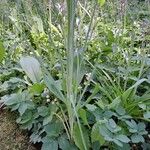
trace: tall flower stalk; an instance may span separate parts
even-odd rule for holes
[[[79,128],[82,140],[83,145],[85,150],[87,150],[86,144],[85,143],[83,134],[79,118],[77,113],[76,106],[76,89],[74,89],[74,77],[73,73],[74,69],[74,49],[75,51],[74,45],[74,41],[75,21],[75,14],[77,1],[75,0],[67,0],[67,13],[68,17],[67,34],[66,42],[67,54],[67,69],[66,67],[67,73],[66,79],[67,95],[67,104],[69,119],[70,128],[71,138],[73,137],[73,132],[75,120],[75,118],[77,119],[77,123]]]

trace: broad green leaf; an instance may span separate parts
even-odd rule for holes
[[[33,132],[30,136],[30,142],[31,140],[33,144],[38,143],[39,143],[43,140],[42,139],[39,133],[39,132]]]
[[[49,140],[49,141],[43,143],[41,150],[58,150],[58,142],[56,140],[50,139]]]
[[[64,95],[63,95],[61,91],[57,85],[55,80],[49,75],[48,77],[48,75],[44,75],[44,81],[46,85],[49,89],[50,91],[51,92],[58,98],[63,101],[65,101]]]
[[[17,119],[17,123],[24,124],[30,121],[31,120],[32,120],[33,115],[31,111],[26,111],[22,116]]]
[[[45,128],[45,132],[46,132],[48,137],[58,137],[62,132],[64,128],[63,124],[62,123],[57,121],[58,122],[54,121],[56,122],[53,122],[49,124],[46,126],[45,126],[44,130]]]
[[[31,100],[31,96],[27,91],[23,91],[25,92],[15,94],[11,94],[11,95],[7,97],[3,97],[4,104],[9,106],[23,102],[28,102],[26,103],[30,102],[29,103],[31,102],[32,104]]]
[[[74,126],[73,135],[74,140],[77,147],[81,150],[88,150],[89,148],[89,144],[90,144],[88,132],[82,125],[82,132],[84,140],[85,145],[84,146],[83,141],[79,127],[76,123]]]
[[[129,144],[125,143],[123,143],[123,147],[118,146],[116,147],[117,149],[115,150],[130,150],[131,148]]]
[[[92,150],[100,150],[100,146],[101,147],[99,142],[98,141],[93,143],[92,144]]]
[[[133,134],[131,137],[131,139],[133,143],[137,143],[142,142],[143,143],[145,141],[142,135],[137,134]]]
[[[16,104],[18,104],[21,100],[21,94],[13,94],[8,97],[5,97],[3,98],[4,102],[5,105],[10,106]]]
[[[100,134],[99,133],[99,123],[96,123],[92,128],[91,134],[91,138],[92,142],[93,143],[97,141],[99,141],[100,145],[102,145],[106,142],[105,141],[104,137]]]
[[[45,117],[43,121],[43,126],[44,126],[51,122],[53,117],[52,115]]]
[[[33,83],[37,83],[37,82],[39,83],[42,77],[42,73],[41,69],[40,64],[37,59],[33,58],[35,57],[25,56],[27,57],[22,57],[20,60],[20,64],[22,68]]]
[[[29,88],[32,93],[36,95],[37,95],[41,94],[44,89],[45,85],[44,87],[44,84],[40,83],[36,83],[34,84]]]
[[[45,106],[40,106],[42,107],[38,107],[38,114],[43,117],[45,117],[48,113],[48,108]]]
[[[109,119],[108,123],[111,127],[115,129],[117,126],[117,125],[113,119]]]
[[[21,116],[23,115],[28,108],[28,105],[25,103],[21,103],[18,110]]]
[[[105,4],[106,0],[98,0],[98,4],[99,3],[101,7]]]
[[[120,140],[114,139],[113,142],[118,145],[118,146],[123,147],[123,146],[122,142],[118,141]]]
[[[6,52],[5,51],[5,47],[4,49],[3,43],[4,42],[0,41],[0,63],[1,63],[4,57]]]
[[[98,108],[94,105],[88,104],[86,106],[88,110],[92,112],[96,110]]]
[[[125,143],[129,143],[130,141],[130,139],[125,135],[119,134],[121,135],[117,135],[116,138],[117,139],[122,142]]]
[[[11,107],[11,111],[13,111],[17,110],[20,106],[19,102],[18,104],[12,105]]]
[[[145,113],[144,114],[144,118],[146,119],[150,119],[150,111],[149,111]]]
[[[144,131],[146,127],[145,123],[143,122],[139,122],[138,125],[138,131]]]
[[[118,108],[117,106],[116,112],[121,116],[125,115],[126,113],[125,109],[123,107],[119,106]]]
[[[88,125],[87,117],[86,110],[82,109],[79,110],[79,115],[80,117],[83,121],[84,125]]]
[[[137,130],[138,130],[138,127],[135,121],[133,120],[129,121],[126,121],[126,123],[129,127],[134,129]]]
[[[105,140],[108,140],[109,137],[109,141],[112,141],[113,134],[111,133],[112,132],[107,129],[105,124],[102,124],[99,126],[99,133],[104,137]],[[111,140],[110,140],[111,139]]]
[[[70,142],[67,138],[67,136],[63,135],[58,139],[59,147],[63,150],[77,150],[77,147],[71,143]]]

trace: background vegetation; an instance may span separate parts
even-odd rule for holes
[[[0,89],[1,105],[6,108],[16,112],[18,117],[16,121],[22,129],[31,131],[30,140],[34,143],[42,143],[41,150],[59,150],[91,150],[108,149],[112,150],[129,149],[150,149],[150,139],[149,135],[150,127],[150,53],[150,2],[147,0],[113,0],[91,0],[65,0],[67,1],[55,0],[25,0],[1,0],[0,5]]]

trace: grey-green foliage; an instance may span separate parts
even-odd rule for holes
[[[40,81],[42,77],[42,72],[39,62],[33,57],[28,56],[26,57],[22,57],[20,60],[20,64],[22,68],[33,83],[40,82]]]
[[[137,143],[142,142],[144,143],[145,140],[143,136],[147,134],[148,133],[145,129],[146,127],[144,123],[142,122],[137,123],[133,120],[129,121],[126,121],[127,126],[128,124],[128,129],[130,133],[132,133],[131,139],[133,143]]]
[[[116,124],[114,120],[113,119],[109,119],[108,121],[106,120],[102,122],[98,122],[96,126],[97,128],[98,129],[94,128],[96,127],[94,126],[92,134],[92,139],[93,141],[98,140],[99,140],[102,145],[103,143],[104,145],[105,141],[112,142],[116,144],[121,147],[123,147],[123,143],[129,143],[130,141],[130,140],[126,135],[122,133],[122,128]],[[94,131],[97,130],[97,132]]]
[[[5,96],[2,98],[2,102],[4,102],[4,104],[10,107],[12,111],[17,110],[18,110],[21,116],[28,110],[30,110],[34,109],[35,106],[33,102],[32,101],[30,94],[29,95],[28,91],[25,91],[22,93],[13,94],[9,96]]]

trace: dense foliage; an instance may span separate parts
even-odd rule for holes
[[[25,0],[27,1],[19,0],[1,0],[0,5],[0,88],[1,106],[17,113],[18,117],[16,121],[22,129],[30,131],[30,140],[34,143],[42,143],[42,150],[89,150],[110,149],[115,150],[126,149],[142,149],[146,150],[150,149],[150,50],[150,2],[147,0],[143,1],[137,0],[134,1],[130,0],[106,0],[78,0],[68,0],[64,1],[58,0]]]

